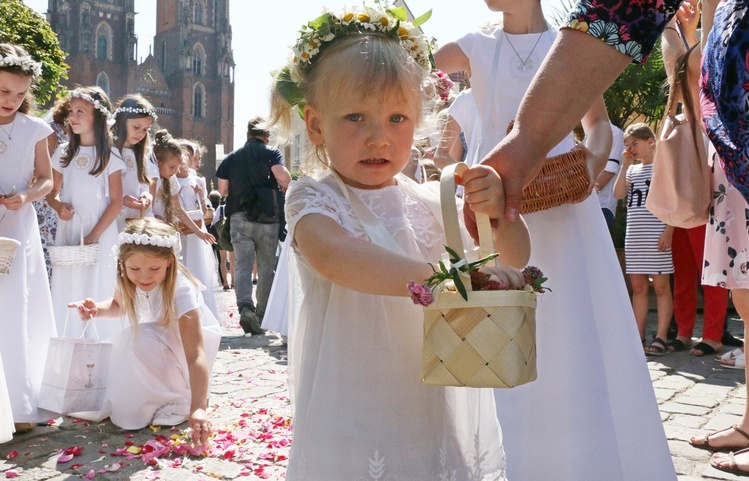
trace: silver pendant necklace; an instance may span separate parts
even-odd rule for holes
[[[9,125],[11,125],[10,130],[10,132],[7,131],[4,126],[0,124],[0,130],[7,136],[8,140],[12,141],[12,135],[15,124],[15,116],[14,118]]]
[[[533,47],[530,52],[525,59],[520,56],[506,32],[503,29],[503,34],[510,45],[513,51],[516,56],[518,61],[515,66],[518,70],[522,72],[526,72],[533,69],[535,65],[531,58],[535,50],[544,34],[548,31],[548,29],[545,31],[540,33]]]

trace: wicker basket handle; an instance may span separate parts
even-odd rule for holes
[[[77,212],[73,211],[73,216],[74,216],[78,215],[78,216],[80,220],[79,224],[80,230],[80,246],[84,246],[84,239],[83,224],[83,220],[81,216]],[[63,230],[73,221],[73,217],[68,221],[65,221],[65,223],[62,228]]]
[[[449,165],[442,172],[440,183],[440,200],[447,245],[458,254],[465,254],[459,222],[455,198],[455,177],[461,175],[469,169],[468,165],[462,162]],[[481,213],[476,213],[476,220],[479,236],[479,257],[484,257],[494,253],[493,240],[489,216]],[[466,290],[471,291],[470,282],[466,284]]]

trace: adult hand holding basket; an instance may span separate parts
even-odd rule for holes
[[[467,275],[462,283],[465,292],[460,292],[458,281],[453,289],[449,280],[442,283],[435,289],[434,303],[425,308],[424,341],[422,356],[422,380],[424,384],[479,387],[511,387],[529,382],[536,378],[535,322],[536,293],[530,287],[525,290],[500,290],[474,291]],[[463,173],[468,167],[460,163],[451,165],[443,171],[441,183],[441,203],[448,249],[459,255],[465,255],[455,204],[455,175]],[[478,214],[477,221],[479,227],[480,257],[493,252],[491,229],[487,215]]]

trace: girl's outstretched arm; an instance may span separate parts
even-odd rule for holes
[[[193,310],[182,315],[179,320],[179,329],[187,362],[191,394],[190,414],[188,420],[189,425],[192,430],[192,439],[195,444],[206,445],[212,432],[212,426],[206,411],[207,406],[209,379],[210,375],[207,361],[204,350],[203,339],[199,311]]]
[[[119,170],[110,174],[108,178],[109,188],[109,204],[96,224],[84,239],[84,244],[90,244],[97,243],[100,237],[105,231],[115,220],[121,211],[123,203],[122,186],[122,174]]]
[[[329,217],[319,214],[308,214],[300,219],[296,225],[294,240],[304,258],[319,275],[335,283],[356,291],[375,295],[408,296],[407,284],[412,280],[420,283],[432,274],[432,268],[425,262],[420,262],[398,254],[368,241],[351,237],[341,226]]]
[[[91,320],[93,317],[104,318],[118,318],[123,315],[123,311],[118,293],[113,297],[103,301],[95,302],[92,298],[87,298],[83,300],[69,303],[67,307],[73,307],[77,308],[80,316],[83,321]]]
[[[192,231],[196,235],[202,240],[208,244],[212,244],[216,242],[215,238],[210,234],[201,230],[197,225],[189,216],[182,206],[178,194],[176,194],[171,197],[171,203],[173,211],[176,217]]]

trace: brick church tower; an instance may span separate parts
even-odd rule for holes
[[[209,180],[215,178],[216,144],[222,144],[224,153],[233,151],[234,83],[234,64],[231,43],[232,34],[229,19],[229,0],[157,0],[156,5],[156,35],[154,39],[154,52],[138,65],[137,38],[135,32],[134,0],[49,0],[47,17],[68,56],[66,60],[70,67],[68,86],[96,84],[103,88],[114,102],[128,93],[139,93],[149,99],[158,110],[158,128],[166,128],[175,137],[197,139],[207,147],[207,154],[204,158],[204,173]]]

